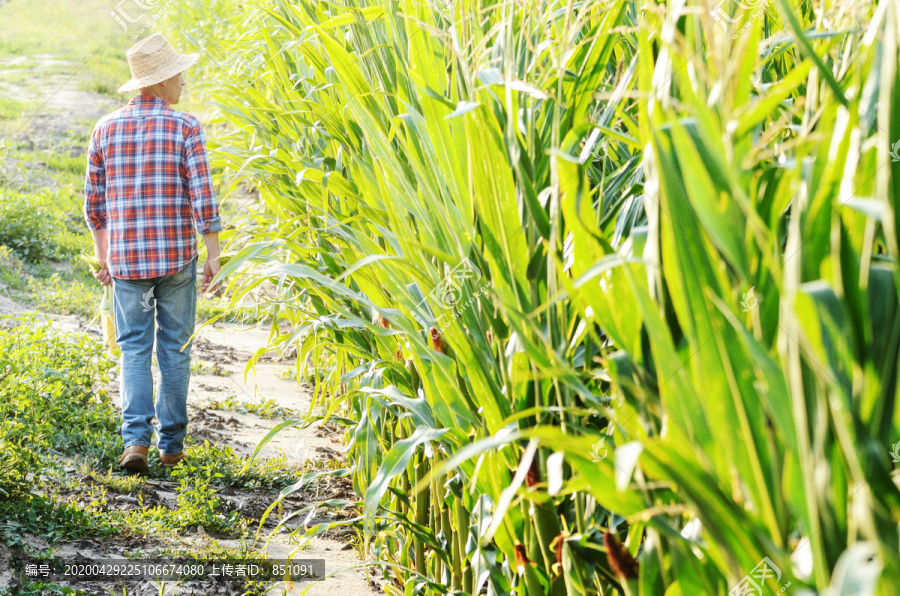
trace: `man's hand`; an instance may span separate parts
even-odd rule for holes
[[[103,287],[110,284],[112,279],[109,273],[108,268],[106,262],[102,262],[103,267],[92,275],[100,282]]]
[[[210,282],[220,270],[219,259],[215,258],[216,259],[206,259],[204,267],[202,281],[202,291],[206,293]],[[209,292],[213,292],[219,287],[219,281],[213,287],[209,288]]]
[[[101,266],[99,270],[92,275],[104,286],[109,285],[113,281],[108,269],[108,241],[107,230],[105,227],[100,229],[91,229],[94,246],[94,256]]]

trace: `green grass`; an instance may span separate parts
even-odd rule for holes
[[[131,535],[158,536],[191,531],[201,524],[209,533],[240,537],[247,534],[248,522],[235,511],[225,511],[216,491],[223,488],[277,491],[296,480],[298,470],[283,457],[249,462],[230,448],[197,443],[189,436],[186,442],[187,461],[170,472],[161,468],[155,447],[150,449],[148,476],[132,476],[121,473],[115,462],[122,450],[119,414],[109,401],[105,388],[113,362],[105,357],[102,345],[86,335],[56,332],[50,324],[40,324],[32,315],[14,319],[22,324],[0,331],[0,539],[10,546],[21,547],[22,532],[39,535],[51,543],[88,536]],[[116,494],[131,494],[142,500],[141,490],[147,477],[177,481],[175,510],[160,506],[121,511],[111,505]]]
[[[100,299],[100,286],[87,268],[80,262],[73,262],[73,269],[54,270],[47,262],[36,262],[26,261],[19,257],[8,247],[0,244],[0,280],[6,287],[2,292],[24,304],[32,305],[44,311],[60,314],[78,314],[91,321],[97,311]]]
[[[20,117],[26,111],[27,104],[18,100],[4,97],[0,97],[0,120],[14,120]]]
[[[72,174],[77,178],[79,182],[83,183],[84,176],[86,165],[86,159],[85,155],[64,155],[57,153],[51,153],[44,158],[44,165],[53,170],[65,174]]]
[[[71,279],[72,275],[65,275],[55,272],[48,278],[30,277],[22,290],[9,293],[12,297],[23,303],[36,307],[41,311],[59,314],[77,314],[90,321],[97,314],[100,300],[100,287],[97,281],[86,282],[79,279]]]
[[[186,474],[207,479],[216,486],[250,489],[282,489],[296,478],[297,468],[289,463],[284,455],[262,460],[254,460],[249,464],[229,446],[212,445],[207,440],[200,444],[194,444],[187,453],[190,458],[189,464],[175,469],[172,475],[181,476]],[[179,468],[183,471],[175,473]]]
[[[44,582],[37,582],[25,581],[20,587],[0,589],[0,596],[54,596],[58,595],[62,596],[86,594],[86,590],[78,589],[74,590],[70,588]]]
[[[257,403],[242,401],[232,394],[220,400],[211,400],[206,404],[206,408],[212,410],[223,410],[256,415],[262,418],[269,419],[280,419],[299,418],[299,413],[289,408],[285,408],[279,405],[277,401],[273,399],[263,398]]]
[[[86,466],[81,472],[82,477],[90,475],[93,482],[114,492],[120,494],[130,494],[139,492],[145,483],[145,479],[141,475],[127,476],[123,476],[115,474],[110,470],[103,474],[98,473]],[[80,478],[77,482],[81,482]]]
[[[13,319],[25,323],[0,333],[0,369],[5,373],[0,384],[0,427],[2,440],[26,449],[35,457],[72,453],[94,458],[102,468],[114,463],[117,456],[117,416],[103,389],[96,393],[91,389],[95,384],[102,385],[109,381],[109,371],[115,364],[103,356],[102,346],[85,335],[67,335],[54,332],[49,323],[40,324],[34,315]]]
[[[99,300],[99,285],[84,265],[76,257],[80,252],[93,252],[93,242],[80,214],[81,196],[71,187],[33,192],[21,192],[0,186],[0,247],[0,259],[6,266],[0,270],[0,280],[8,286],[7,294],[22,302],[50,312],[63,314],[74,313],[89,319],[96,313]],[[48,264],[52,261],[72,264],[61,270],[56,270]]]
[[[277,376],[285,380],[298,380],[297,369],[293,367],[286,367],[278,372]]]
[[[116,533],[115,518],[109,515],[107,519],[91,511],[82,509],[69,503],[61,502],[39,495],[28,495],[21,499],[0,501],[0,510],[3,520],[0,524],[0,541],[4,542],[8,547],[27,548],[22,541],[23,533],[32,534],[45,540],[51,545],[60,541],[76,539],[92,536],[108,536]]]
[[[26,280],[23,274],[24,262],[14,254],[10,248],[4,245],[0,245],[0,282],[13,289],[19,289],[25,286]]]
[[[114,6],[100,0],[59,0],[54,2],[52,10],[37,10],[28,0],[13,0],[0,7],[0,17],[4,24],[4,34],[0,41],[0,57],[33,56],[37,54],[51,54],[54,58],[72,61],[75,65],[66,69],[68,73],[82,65],[81,75],[91,82],[89,86],[97,88],[104,84],[111,92],[130,77],[125,55],[126,50],[134,43],[106,13]]]
[[[69,260],[93,244],[84,220],[76,215],[80,213],[82,197],[71,185],[55,190],[44,189],[33,192],[20,192],[0,185],[0,243],[9,247],[21,258],[30,262],[44,261],[48,259]]]
[[[191,360],[191,372],[195,374],[202,375],[227,376],[230,374],[222,367],[217,363],[209,363],[197,360]]]

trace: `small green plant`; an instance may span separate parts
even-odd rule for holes
[[[26,281],[23,275],[23,263],[13,251],[10,247],[0,244],[0,283],[12,289],[20,289],[25,286]]]
[[[296,411],[279,405],[274,399],[264,398],[258,404],[250,403],[245,404],[248,413],[254,414],[262,418],[273,419],[300,418],[300,415]]]
[[[122,476],[113,473],[112,466],[104,475],[95,474],[91,476],[96,483],[117,493],[125,494],[132,493],[138,493],[145,484],[145,479],[139,475],[129,476]]]
[[[0,501],[7,499],[13,499],[27,494],[29,490],[28,474],[33,467],[35,456],[31,451],[17,444],[10,437],[0,439]]]
[[[171,522],[175,527],[184,530],[201,526],[207,531],[219,534],[232,534],[243,535],[247,529],[247,523],[236,510],[226,514],[221,511],[221,499],[217,497],[212,479],[224,477],[221,473],[189,464],[180,466],[173,471],[172,477],[178,479],[177,498],[178,508],[171,514]]]
[[[29,582],[25,581],[21,586],[0,589],[0,596],[28,596],[79,595],[86,594],[85,590],[74,590],[70,588],[42,582]]]
[[[182,469],[211,479],[214,484],[222,486],[241,487],[250,489],[267,488],[279,489],[296,480],[297,471],[295,467],[289,464],[286,457],[280,456],[267,459],[256,459],[244,470],[245,459],[234,452],[230,446],[218,446],[205,441],[202,445],[193,446],[186,452],[191,462],[188,466],[175,468],[172,472]]]
[[[6,245],[25,261],[33,263],[49,259],[68,259],[92,245],[91,236],[81,214],[83,198],[71,183],[56,189],[42,189],[36,192],[21,192],[8,188],[0,187],[0,244]]]
[[[0,332],[0,372],[0,435],[27,445],[36,454],[63,454],[75,456],[93,456],[105,470],[114,459],[113,453],[122,440],[115,435],[118,428],[118,415],[109,400],[105,389],[94,391],[94,386],[103,387],[109,380],[109,371],[116,364],[103,355],[103,346],[88,335],[62,332],[54,329],[51,322],[42,322],[33,314],[2,318],[13,323],[14,327]]]
[[[0,120],[14,120],[23,114],[27,106],[27,103],[4,97],[0,97]]]
[[[4,189],[0,202],[0,243],[7,245],[20,257],[29,261],[37,261],[51,256],[54,252],[55,247],[53,243],[54,223],[51,212],[38,201],[32,200],[32,196]]]
[[[266,419],[282,419],[298,417],[299,415],[296,411],[279,405],[276,400],[268,398],[261,399],[259,403],[248,402],[239,400],[236,395],[230,395],[220,400],[210,400],[205,406],[211,410],[223,410],[246,414],[253,414]]]
[[[116,528],[95,511],[81,509],[77,505],[67,502],[60,502],[51,496],[39,495],[26,495],[20,499],[4,501],[0,501],[0,540],[8,546],[23,548],[22,536],[26,533],[39,536],[51,544],[61,540],[74,539],[94,535],[108,535],[116,532]]]
[[[33,305],[44,311],[60,314],[78,314],[90,320],[96,313],[98,303],[100,299],[100,287],[98,283],[87,284],[78,279],[68,279],[63,273],[55,272],[48,278],[31,277],[27,281],[24,289],[13,294],[18,299],[25,303]]]
[[[230,374],[218,363],[209,363],[202,361],[191,361],[191,372],[195,374],[202,375],[227,376]]]
[[[83,176],[86,168],[86,162],[84,156],[80,155],[69,155],[56,152],[50,152],[42,158],[47,167],[61,172]]]
[[[287,380],[297,380],[297,371],[295,367],[286,367],[277,373],[276,373],[278,377]]]

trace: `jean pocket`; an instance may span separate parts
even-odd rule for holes
[[[171,275],[171,283],[175,285],[179,285],[193,278],[196,279],[196,256],[191,261],[184,266],[181,270]]]

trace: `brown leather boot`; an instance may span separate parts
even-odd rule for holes
[[[125,448],[118,461],[119,466],[127,469],[137,471],[142,471],[146,469],[148,464],[148,446],[132,445]]]
[[[174,468],[177,464],[186,459],[185,453],[182,451],[176,454],[168,455],[160,454],[160,458],[161,462],[163,468],[168,469]]]

